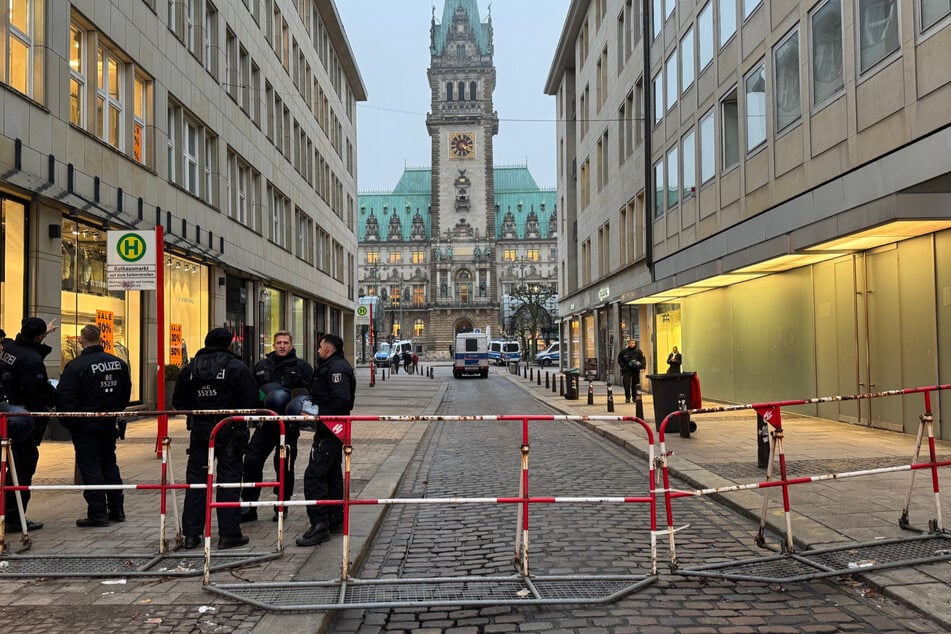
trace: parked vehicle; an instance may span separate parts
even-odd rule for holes
[[[560,342],[554,342],[544,350],[535,355],[535,362],[542,366],[548,366],[560,364]]]
[[[488,335],[484,333],[469,332],[456,334],[454,352],[453,376],[457,379],[469,374],[477,374],[483,378],[488,377],[489,366],[488,347]]]
[[[505,340],[492,340],[489,344],[488,352],[490,363],[503,366],[509,363],[521,361],[521,347],[519,341]]]
[[[390,350],[391,346],[388,342],[383,342],[378,344],[376,353],[374,355],[374,360],[377,366],[382,367],[389,367],[391,354]]]

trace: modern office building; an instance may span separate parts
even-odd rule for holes
[[[929,0],[820,0],[812,2],[741,0],[676,1],[580,0],[572,2],[545,88],[556,97],[562,334],[572,366],[589,357],[598,358],[605,376],[613,372],[618,340],[638,336],[654,371],[665,372],[667,353],[674,344],[682,350],[685,370],[699,371],[704,395],[736,403],[854,394],[948,382],[951,375],[951,195],[951,10],[948,3]],[[924,405],[922,395],[832,402],[801,409],[824,417],[915,433]],[[932,400],[941,437],[951,438],[951,427],[940,427],[940,411],[951,411],[951,394]]]
[[[429,82],[432,94],[426,130],[432,139],[432,168],[407,168],[392,191],[360,193],[357,219],[360,251],[359,293],[383,297],[387,313],[385,337],[415,340],[418,350],[430,358],[449,358],[455,333],[479,329],[526,339],[529,346],[541,346],[556,334],[553,317],[557,278],[555,190],[538,187],[527,166],[496,166],[493,162],[493,138],[498,132],[498,117],[493,104],[496,72],[493,57],[492,15],[481,21],[477,0],[445,0],[441,22],[433,18],[431,28]],[[553,311],[533,311],[545,319],[519,319],[519,311],[545,304]]]
[[[146,405],[155,401],[157,342],[156,291],[110,291],[107,286],[107,231],[150,230],[161,224],[164,234],[165,362],[178,365],[201,347],[209,327],[225,325],[236,333],[236,351],[252,363],[268,352],[274,331],[291,330],[298,353],[311,361],[321,332],[353,333],[356,198],[355,103],[365,99],[365,89],[333,0],[10,0],[0,8],[4,64],[0,70],[0,197],[2,204],[0,323],[12,337],[24,316],[37,315],[60,326],[47,342],[55,349],[47,360],[52,377],[76,353],[78,332],[84,324],[98,321],[110,335],[107,345],[131,362],[134,378],[134,399]]]

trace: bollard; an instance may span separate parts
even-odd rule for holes
[[[689,413],[685,413],[680,415],[679,416],[679,427],[680,437],[689,439],[691,431],[691,423]],[[678,400],[678,409],[682,412],[687,412],[687,403],[685,395],[680,394]]]
[[[536,383],[539,387],[541,384],[541,369],[539,369],[536,375]]]
[[[370,370],[370,376],[369,387],[374,387],[375,385],[376,373],[376,367],[375,365],[371,363]]]
[[[757,412],[756,430],[757,440],[757,467],[761,469],[767,469],[769,465],[770,444],[769,427],[761,413]]]
[[[534,379],[534,368],[529,367],[528,370],[528,377],[529,381],[533,381]]]
[[[559,376],[559,396],[565,397],[564,381],[564,375],[560,375],[562,376]]]
[[[594,394],[593,383],[589,378],[589,382],[587,398],[587,405],[594,405]]]
[[[607,382],[607,412],[611,413],[615,411],[613,393],[611,382]]]
[[[386,370],[382,368],[381,369],[381,381],[385,381],[386,379]]]
[[[552,375],[551,384],[551,390],[554,395],[558,392],[557,384],[558,382],[555,376],[556,375]]]
[[[644,420],[644,416],[643,403],[642,397],[639,391],[636,381],[632,386],[634,391],[635,415],[638,419]]]
[[[545,376],[545,388],[546,390],[549,389],[549,373],[546,369]]]

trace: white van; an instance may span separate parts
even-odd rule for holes
[[[489,369],[488,346],[488,335],[484,333],[469,332],[456,334],[454,352],[453,376],[458,379],[467,374],[477,374],[483,378],[487,378]]]
[[[509,340],[492,340],[489,344],[489,358],[491,363],[502,366],[508,363],[517,363],[521,358],[521,349],[519,341]]]

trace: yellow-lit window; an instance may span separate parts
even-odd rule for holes
[[[425,328],[423,319],[416,319],[414,323],[414,334],[417,339],[423,336]]]
[[[508,262],[514,262],[516,258],[516,249],[505,249],[503,253],[503,261]]]
[[[9,0],[9,25],[6,42],[7,52],[6,82],[15,89],[22,93],[32,96],[33,72],[33,41],[35,24],[34,7],[34,0]]]
[[[527,260],[534,262],[538,262],[540,258],[539,257],[539,250],[536,248],[532,249],[527,249]]]
[[[389,262],[392,264],[399,264],[402,260],[402,253],[398,251],[392,251],[389,255]]]
[[[424,251],[413,251],[412,256],[412,260],[413,264],[421,264],[425,263],[425,255]]]
[[[122,128],[123,106],[121,99],[122,90],[121,86],[122,72],[122,67],[119,61],[107,50],[99,48],[98,53],[97,76],[97,123],[96,133],[99,138],[117,148],[122,150],[122,139],[120,133]]]
[[[84,61],[85,49],[85,32],[75,25],[70,25],[70,92],[69,96],[70,102],[70,122],[81,127],[85,125],[85,74],[86,70]]]
[[[414,305],[419,306],[423,305],[425,302],[425,289],[424,285],[413,285],[413,301]]]
[[[133,158],[140,163],[146,163],[146,139],[145,132],[146,128],[147,98],[148,91],[146,82],[140,76],[135,76],[133,82],[134,82],[133,105],[133,141],[132,146]]]
[[[379,264],[379,251],[369,251],[366,253],[367,261],[366,259],[367,264]]]

